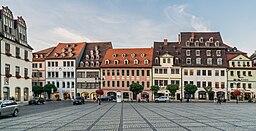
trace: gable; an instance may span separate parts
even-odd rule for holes
[[[241,54],[239,55],[238,55],[230,60],[231,61],[242,61],[240,60],[245,61],[251,61],[248,57]]]

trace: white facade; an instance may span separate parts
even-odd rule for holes
[[[153,85],[161,87],[159,88],[161,89],[157,92],[163,94],[166,96],[170,96],[168,95],[170,94],[168,90],[166,90],[167,85],[173,84],[177,84],[180,87],[178,91],[176,92],[175,99],[178,100],[182,97],[181,92],[181,67],[177,66],[173,66],[174,62],[173,58],[174,58],[173,56],[168,54],[163,54],[165,55],[160,56],[160,65],[162,66],[153,66]]]
[[[46,65],[46,84],[53,84],[57,87],[57,91],[59,95],[59,98],[62,99],[74,98],[76,93],[75,84],[76,86],[76,60],[74,59],[53,59],[51,60],[47,60],[45,61]]]
[[[16,101],[21,102],[28,101],[32,95],[32,65],[32,50],[26,47],[9,40],[4,38],[1,42],[1,78],[0,99],[9,99],[10,97],[14,97]],[[19,54],[17,57],[16,51],[18,47],[19,49]],[[6,46],[10,47],[8,53],[6,50]],[[26,55],[26,59],[25,56],[25,51],[27,52]],[[7,77],[7,74],[9,74],[9,77]]]
[[[33,62],[32,67],[32,85],[38,85],[43,87],[45,84],[46,73],[45,70],[45,62],[43,61],[36,61],[38,62]]]
[[[182,77],[183,89],[186,84],[192,84],[197,86],[199,88],[198,89],[195,94],[191,96],[193,98],[197,100],[205,100],[208,98],[209,100],[213,100],[216,97],[220,96],[226,99],[227,99],[227,77],[226,68],[204,68],[194,67],[196,68],[190,67],[184,67],[182,70]],[[212,87],[212,91],[215,92],[209,96],[208,95],[203,87],[209,87],[207,86]]]

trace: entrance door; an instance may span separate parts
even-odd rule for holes
[[[177,98],[176,96],[177,100],[180,100],[180,93],[177,93]]]
[[[210,92],[209,95],[209,100],[214,100],[214,92]]]

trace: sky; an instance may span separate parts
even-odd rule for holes
[[[177,41],[177,36],[180,32],[199,31],[216,31],[221,33],[223,41],[227,44],[234,46],[250,55],[256,50],[256,42],[254,38],[256,35],[256,0],[216,0],[212,1],[206,0],[122,0],[0,0],[1,6],[7,6],[12,10],[14,17],[21,16],[25,19],[27,25],[28,41],[35,51],[41,50],[50,47],[55,46],[60,42],[78,42],[85,41],[89,42],[102,41],[112,41],[114,48],[135,47],[152,47],[155,41],[162,41],[166,38],[170,41]]]

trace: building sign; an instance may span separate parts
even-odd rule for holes
[[[5,77],[4,78],[4,85],[9,85],[9,78]]]

